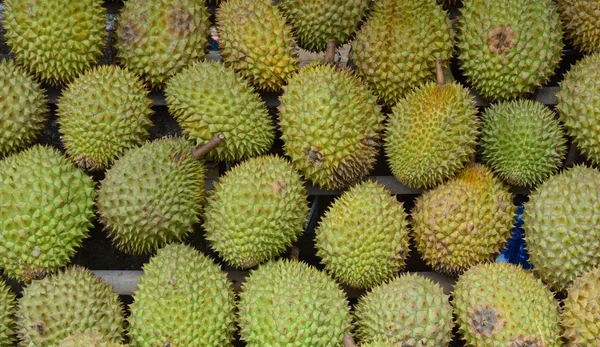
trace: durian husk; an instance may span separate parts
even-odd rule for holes
[[[558,10],[566,36],[573,44],[578,49],[586,53],[591,53],[600,51],[600,1],[596,0],[556,0]]]
[[[16,308],[16,296],[4,280],[0,278],[0,346],[5,347],[13,347],[16,341],[17,341],[15,316]]]
[[[561,311],[561,324],[564,329],[564,338],[568,342],[564,345],[568,347],[587,346],[592,346],[597,344],[600,333],[600,299],[600,265],[594,267],[586,271],[576,278],[567,289],[568,294]]]

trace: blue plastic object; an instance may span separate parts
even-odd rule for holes
[[[525,269],[530,269],[534,267],[528,262],[529,255],[526,249],[525,250],[526,243],[524,239],[524,235],[522,215],[524,211],[524,206],[520,205],[517,209],[515,219],[514,217],[515,223],[512,229],[512,235],[507,244],[496,260],[498,262],[506,262],[521,266]]]

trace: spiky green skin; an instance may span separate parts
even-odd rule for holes
[[[600,77],[600,52],[587,56],[577,63],[566,73],[563,81],[559,83],[560,89],[556,95],[557,99],[557,110],[569,136],[571,136],[579,151],[588,159],[596,165],[600,165],[600,149],[598,145],[600,141],[600,85],[597,81]]]
[[[60,341],[74,334],[91,333],[98,333],[114,342],[120,342],[124,336],[124,313],[118,295],[114,293],[112,286],[108,284],[85,268],[78,266],[73,266],[40,280],[34,281],[24,289],[22,298],[18,299],[17,322],[20,346],[34,346],[55,347],[59,346]]]
[[[555,2],[562,22],[566,37],[580,50],[589,53],[600,51],[600,0],[559,0]]]
[[[6,30],[6,40],[12,51],[16,56],[16,61],[39,79],[49,84],[58,85],[69,82],[96,63],[101,56],[105,43],[104,38],[106,34],[105,29],[106,21],[105,12],[100,1],[94,0],[72,0],[66,5],[64,0],[5,0],[3,15],[3,26]]]
[[[162,138],[130,150],[117,160],[107,172],[100,186],[97,205],[100,215],[100,220],[107,229],[115,245],[125,252],[138,255],[151,253],[167,243],[181,240],[189,234],[199,219],[204,200],[205,164],[192,156],[193,147],[184,138]]]
[[[283,346],[298,347],[309,346],[336,347],[341,345],[344,335],[348,333],[351,322],[349,308],[345,294],[334,280],[326,274],[309,265],[297,261],[280,260],[269,262],[252,271],[243,285],[238,306],[238,321],[241,339],[250,347],[257,346]]]
[[[529,201],[525,205],[525,210],[522,217],[528,251],[530,256],[529,260],[538,275],[547,283],[557,290],[561,290],[568,286],[574,279],[600,262],[600,198],[598,194],[600,190],[600,172],[595,169],[578,165],[553,176],[540,185],[530,195]]]
[[[26,70],[16,65],[12,60],[1,60],[0,65],[0,130],[0,157],[11,154],[32,144],[43,129],[48,110],[47,99],[38,82],[33,79]]]
[[[174,115],[186,135],[196,140],[197,145],[204,144],[220,132],[225,136],[226,141],[209,153],[210,158],[220,161],[237,162],[267,152],[272,146],[275,135],[271,117],[264,103],[248,82],[238,75],[231,69],[218,62],[204,62],[186,68],[169,80],[165,89],[166,100],[170,113]]]
[[[219,34],[219,41],[223,62],[249,81],[257,90],[270,91],[280,91],[290,77],[298,70],[299,60],[296,43],[292,31],[280,9],[269,0],[228,0],[220,5],[216,13],[216,24]]]
[[[2,189],[0,200],[0,266],[9,277],[23,281],[39,278],[69,263],[76,250],[88,235],[94,215],[95,186],[91,178],[78,168],[57,150],[50,147],[36,145],[21,152],[9,156],[0,162],[0,185]]]
[[[152,124],[150,118],[153,113],[152,108],[152,100],[147,96],[148,91],[136,75],[125,69],[113,65],[94,67],[78,77],[64,90],[57,105],[59,130],[62,136],[61,140],[69,157],[80,167],[84,169],[94,171],[107,169],[114,161],[118,157],[131,148],[138,147],[147,140],[149,130]]]
[[[441,7],[431,0],[383,0],[376,2],[372,13],[357,35],[353,43],[351,60],[356,66],[358,74],[368,82],[383,103],[392,107],[409,91],[426,81],[434,81],[436,68],[435,61],[441,58],[446,66],[452,56],[454,42],[452,29],[446,14]]]
[[[384,144],[389,165],[394,176],[400,181],[411,187],[430,188],[452,177],[468,163],[476,148],[479,124],[474,99],[467,89],[456,83],[441,85],[431,82],[427,82],[409,93],[398,102],[388,120],[385,133]]]
[[[378,339],[375,340],[367,343],[359,344],[359,347],[394,347],[395,345],[393,343],[386,340]]]
[[[344,283],[356,288],[369,288],[391,278],[404,268],[409,251],[408,220],[403,205],[380,184],[370,181],[366,181],[351,188],[342,194],[325,213],[316,230],[315,245],[317,249],[317,255],[321,258],[326,270],[335,278]]]
[[[335,0],[331,1],[317,0],[284,0],[277,2],[294,31],[294,35],[298,40],[301,47],[307,50],[315,52],[320,52],[325,50],[330,39],[334,40],[337,46],[345,44],[356,30],[368,9],[370,1],[366,0]]]
[[[3,279],[0,279],[0,347],[13,347],[16,340],[16,326],[15,322],[16,300],[15,294],[11,290],[9,286],[5,283]]]
[[[116,30],[116,41],[117,57],[120,63],[143,78],[153,89],[162,89],[168,79],[193,62],[204,60],[210,34],[209,28],[210,24],[208,10],[203,0],[161,0],[157,1],[135,0],[127,0],[121,10]]]
[[[494,260],[510,236],[516,209],[512,202],[512,195],[504,184],[494,176],[488,168],[480,164],[471,164],[451,180],[419,196],[411,213],[412,221],[412,234],[416,243],[416,247],[424,261],[438,271],[450,274],[459,274],[478,263]]]
[[[325,189],[344,189],[361,181],[374,167],[379,150],[384,117],[376,98],[368,87],[348,71],[339,70],[334,67],[321,65],[302,69],[299,73],[293,76],[280,99],[279,114],[279,122],[284,143],[283,148],[292,161],[292,165],[303,174],[305,178]]]
[[[92,332],[87,332],[85,333],[73,334],[60,341],[57,347],[121,347],[126,346],[118,342],[112,341],[108,338],[98,333]]]
[[[511,347],[534,346],[557,347],[561,346],[558,303],[554,298],[553,293],[538,279],[530,272],[512,264],[497,262],[475,266],[460,277],[454,288],[452,303],[459,331],[468,346],[507,346]]]
[[[566,139],[563,128],[553,112],[543,104],[532,100],[521,99],[512,101],[506,101],[494,104],[484,111],[481,117],[481,135],[479,143],[481,150],[481,161],[492,169],[495,174],[509,185],[518,186],[533,186],[539,184],[552,175],[556,173],[566,154],[567,148]]]
[[[354,313],[355,319],[354,328],[357,339],[364,342],[371,342],[383,337],[392,344],[400,346],[421,346],[426,347],[447,346],[452,338],[452,330],[453,326],[452,309],[448,297],[443,291],[441,286],[422,276],[412,273],[408,273],[395,278],[374,288],[358,300]]]
[[[548,81],[558,66],[563,48],[561,23],[551,0],[511,0],[507,1],[465,0],[461,12],[461,17],[458,23],[457,43],[459,63],[468,82],[482,97],[492,100],[502,100],[513,99],[533,91]]]
[[[235,329],[234,314],[234,292],[227,276],[213,260],[189,246],[181,244],[170,244],[160,249],[143,268],[144,272],[134,294],[134,301],[130,306],[131,314],[128,319],[130,342],[131,347],[172,346],[198,346],[202,345],[220,347],[231,346]]]
[[[573,281],[567,290],[568,294],[561,312],[561,324],[564,329],[564,336],[567,342],[566,346],[570,347],[581,346],[592,346],[596,344],[600,335],[600,302],[600,266],[595,267],[583,273]]]
[[[285,158],[270,155],[247,159],[220,178],[208,196],[205,211],[203,226],[211,246],[228,263],[239,268],[251,268],[276,256],[284,251],[303,234],[308,213],[307,192],[300,176]]]

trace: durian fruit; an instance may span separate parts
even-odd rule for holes
[[[234,292],[227,276],[213,260],[189,246],[182,244],[169,244],[159,250],[143,268],[144,274],[140,276],[140,281],[133,295],[134,301],[130,306],[131,314],[128,318],[128,328],[131,346],[149,347],[154,346],[210,346],[219,347],[231,346],[235,329],[234,314]]]
[[[194,148],[185,138],[161,138],[125,152],[106,173],[100,185],[97,205],[101,221],[108,231],[116,247],[127,253],[138,255],[150,253],[170,242],[179,241],[188,235],[199,220],[204,200],[205,168],[204,162],[195,159],[192,154]]]
[[[458,26],[457,43],[459,64],[468,82],[482,97],[492,100],[502,100],[513,99],[533,91],[547,82],[554,73],[561,59],[561,49],[563,48],[561,22],[551,0],[509,0],[505,1],[469,0],[464,1]]]
[[[119,342],[112,341],[108,338],[96,332],[86,332],[84,333],[78,333],[70,335],[59,342],[58,347],[121,347],[126,346]]]
[[[307,264],[299,261],[279,260],[269,262],[252,271],[243,285],[238,306],[238,321],[241,339],[250,347],[269,346],[291,346],[298,347],[307,346],[336,347],[341,345],[344,335],[348,333],[351,323],[351,317],[347,300],[345,294],[336,282],[326,274]]]
[[[427,81],[435,81],[436,71],[435,63],[436,59],[442,59],[446,67],[452,55],[454,42],[452,28],[446,12],[433,0],[383,0],[375,2],[373,12],[357,34],[352,46],[351,60],[356,67],[359,75],[369,83],[382,102],[392,108],[408,91]]]
[[[5,37],[9,46],[16,57],[16,61],[43,82],[58,85],[69,82],[77,76],[99,61],[105,44],[105,12],[100,1],[96,0],[73,0],[66,2],[62,0],[5,0],[2,25],[6,32]]]
[[[4,280],[0,278],[0,346],[5,347],[13,347],[16,340],[16,327],[15,323],[16,299],[15,295],[4,281]]]
[[[27,71],[17,65],[11,60],[1,60],[0,65],[0,130],[0,157],[11,154],[32,144],[43,129],[48,110],[47,99],[39,83],[32,78]]]
[[[208,10],[203,0],[160,0],[156,1],[138,0],[127,0],[121,10],[116,30],[116,41],[117,57],[120,63],[142,77],[154,89],[162,89],[168,79],[193,62],[203,60],[208,46],[209,29],[210,25]]]
[[[452,6],[452,5],[456,5],[457,1],[458,0],[437,0],[438,4],[442,5],[446,8]]]
[[[437,271],[449,274],[460,274],[472,266],[483,262],[494,260],[511,235],[511,230],[516,209],[512,202],[512,195],[504,184],[494,176],[488,168],[481,164],[470,164],[453,179],[431,190],[425,192],[417,198],[411,214],[412,233],[417,249],[425,262]]]
[[[308,51],[321,52],[325,50],[330,39],[334,40],[338,46],[346,43],[354,33],[368,10],[370,1],[368,0],[335,0],[331,1],[317,0],[280,0],[278,4],[282,10],[287,20],[291,26],[300,46]]]
[[[600,267],[596,266],[577,277],[567,289],[568,295],[564,301],[564,305],[561,312],[561,324],[564,329],[564,336],[567,342],[566,347],[585,346],[592,346],[598,343],[598,338],[600,335],[600,313]]]
[[[459,277],[454,289],[452,303],[459,331],[468,346],[506,346],[510,347],[533,346],[556,347],[562,346],[561,341],[561,329],[559,323],[559,310],[558,303],[554,298],[553,293],[538,279],[530,272],[512,264],[500,262],[477,265]]]
[[[573,66],[564,76],[564,80],[559,83],[560,89],[556,94],[557,100],[556,108],[560,115],[560,119],[564,124],[567,132],[581,153],[594,164],[600,165],[600,149],[598,145],[600,141],[600,85],[598,81],[600,77],[600,52],[586,56]]]
[[[321,65],[301,69],[298,74],[293,76],[280,99],[279,113],[279,122],[284,143],[283,148],[292,161],[292,165],[303,174],[306,179],[325,189],[343,189],[358,183],[371,171],[377,159],[384,117],[375,97],[365,83],[346,70],[340,70],[328,65]]]
[[[566,154],[567,146],[563,128],[553,112],[543,104],[533,100],[519,99],[520,100],[505,101],[494,104],[484,111],[481,117],[482,126],[479,144],[481,149],[481,161],[492,169],[495,174],[509,185],[518,186],[533,186],[539,184],[552,175],[556,173]]]
[[[61,139],[67,154],[79,167],[93,171],[106,169],[127,150],[139,146],[146,141],[149,136],[148,132],[152,124],[150,118],[153,113],[152,108],[152,100],[147,96],[148,92],[143,83],[137,76],[126,69],[113,65],[94,67],[76,78],[63,92],[57,104],[59,130],[62,135]]]
[[[357,345],[360,347],[395,347],[395,344],[392,343],[387,340],[377,338],[377,339],[371,342],[369,342]]]
[[[401,202],[379,183],[369,181],[365,181],[354,186],[340,196],[325,213],[316,230],[315,244],[317,251],[317,255],[321,258],[326,270],[335,278],[344,283],[356,288],[369,288],[391,278],[404,269],[409,251],[408,217]]]
[[[269,0],[227,0],[220,5],[216,12],[216,24],[220,39],[219,43],[223,61],[225,65],[231,67],[259,90],[268,91],[280,91],[290,77],[298,70],[299,62],[298,49],[290,27],[280,9]]]
[[[2,190],[0,197],[0,266],[7,276],[23,281],[37,279],[69,263],[76,250],[88,235],[94,216],[95,185],[91,178],[79,169],[56,149],[40,145],[36,145],[23,151],[9,156],[0,162],[0,186]]]
[[[466,165],[475,151],[479,129],[479,123],[474,98],[470,95],[469,90],[454,82],[440,85],[433,82],[426,82],[400,99],[389,118],[386,127],[384,143],[389,165],[394,176],[400,181],[411,187],[422,188],[430,188],[452,177]]]
[[[304,231],[308,215],[307,192],[300,175],[295,171],[287,160],[277,156],[269,155],[249,159],[234,167],[216,182],[213,190],[209,192],[206,204],[203,227],[211,247],[228,263],[238,268],[251,268],[276,256],[291,246]]]
[[[589,53],[600,51],[600,1],[596,0],[557,0],[556,2],[558,11],[563,25],[566,37],[580,50]]]
[[[354,312],[355,319],[354,328],[357,339],[364,342],[372,342],[381,337],[398,346],[421,346],[426,347],[447,346],[452,338],[452,329],[454,325],[452,315],[452,309],[448,297],[441,286],[422,276],[414,273],[406,273],[374,288],[359,299]]]
[[[218,133],[222,133],[228,140],[209,153],[209,157],[221,161],[237,162],[267,152],[272,146],[275,134],[272,120],[264,103],[246,80],[237,75],[233,70],[217,62],[204,62],[186,68],[169,80],[165,89],[166,100],[170,112],[176,119],[182,128],[185,134],[196,140],[197,145],[207,142]]]
[[[111,286],[85,268],[75,265],[43,279],[31,282],[23,291],[23,296],[18,300],[17,319],[18,333],[21,346],[33,346],[56,347],[60,346],[61,341],[73,335],[90,333],[99,334],[116,343],[122,341],[124,334],[124,311],[118,296]]]
[[[600,263],[600,196],[600,171],[583,165],[577,165],[551,177],[540,185],[530,195],[522,216],[526,242],[530,262],[541,279],[557,290],[565,289],[576,277]]]

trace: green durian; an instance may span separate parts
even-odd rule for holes
[[[71,0],[67,2],[63,0],[5,0],[2,25],[6,32],[5,39],[16,57],[16,61],[43,82],[55,85],[59,85],[69,82],[77,76],[99,61],[105,44],[104,38],[106,34],[105,28],[106,22],[105,10],[99,0]]]
[[[357,34],[352,46],[351,61],[356,66],[358,75],[368,82],[381,101],[390,107],[394,106],[405,94],[426,81],[436,81],[436,59],[442,59],[444,66],[448,66],[453,53],[454,35],[446,12],[433,0],[381,0],[374,3],[374,8],[366,22]]]
[[[196,144],[200,145],[208,141],[218,133],[223,134],[227,140],[208,154],[210,158],[221,161],[237,162],[267,152],[273,144],[275,133],[272,120],[264,103],[248,82],[239,76],[231,69],[218,62],[204,62],[186,68],[169,80],[165,89],[166,100],[170,112],[176,119],[186,135],[196,140]]]
[[[88,270],[80,266],[72,266],[43,279],[31,282],[23,291],[23,296],[18,300],[17,319],[18,333],[20,341],[20,346],[62,347],[61,342],[73,335],[77,334],[98,333],[114,343],[122,341],[124,336],[124,310],[117,294],[113,292],[113,288]]]
[[[407,93],[392,110],[386,126],[384,145],[389,165],[394,176],[400,181],[411,187],[424,188],[431,188],[452,177],[468,163],[475,150],[479,133],[479,122],[474,98],[470,95],[469,90],[456,83],[439,85],[434,82],[428,82]]]
[[[381,339],[378,338],[373,341],[365,343],[360,344],[357,346],[362,347],[395,347],[395,343],[394,345],[393,343],[388,341],[389,340]]]
[[[128,330],[130,338],[130,345],[143,347],[160,346],[184,347],[191,346],[231,346],[235,329],[234,314],[235,299],[232,287],[225,272],[208,257],[189,246],[181,244],[169,244],[159,250],[143,268],[144,272],[133,295],[134,300],[130,307],[131,314],[128,318]]]
[[[277,156],[269,155],[249,159],[234,167],[216,182],[214,188],[208,195],[205,211],[203,227],[211,247],[228,263],[238,268],[250,268],[277,256],[291,246],[304,231],[308,217],[307,191],[299,174],[295,171],[287,160]]]
[[[293,33],[298,40],[299,46],[309,51],[318,52],[325,51],[329,40],[334,40],[337,46],[345,44],[355,32],[369,8],[370,0],[279,0],[278,4],[293,29]]]
[[[298,74],[293,76],[280,99],[279,114],[279,123],[284,143],[283,147],[285,154],[291,158],[292,164],[307,180],[325,189],[344,189],[361,181],[372,169],[376,163],[379,150],[384,117],[375,97],[365,83],[346,70],[339,70],[329,65],[321,65],[301,69]]]
[[[467,346],[503,346],[512,347],[533,346],[556,347],[562,346],[560,337],[562,332],[559,323],[559,306],[552,293],[545,285],[530,272],[512,264],[498,262],[477,265],[459,277],[452,294],[453,298],[452,302],[459,331]]]
[[[11,347],[15,345],[16,340],[16,325],[15,321],[16,303],[16,297],[10,288],[3,279],[0,279],[0,347]]]
[[[600,195],[600,171],[583,165],[577,165],[553,176],[541,184],[529,196],[529,201],[524,205],[525,209],[522,217],[526,243],[526,247],[529,253],[529,262],[534,266],[534,270],[541,278],[545,282],[557,290],[565,289],[576,277],[600,263]]]
[[[326,274],[307,264],[297,261],[279,260],[269,262],[252,271],[243,285],[238,305],[238,321],[241,339],[248,347],[279,346],[301,347],[306,346],[340,347],[344,336],[349,333],[351,321],[350,309],[345,294],[336,282]]]
[[[315,244],[317,253],[328,272],[339,281],[356,288],[370,288],[393,277],[405,267],[409,251],[408,217],[401,202],[379,183],[369,181],[365,181],[354,186],[340,196],[325,213],[315,231]]]
[[[518,186],[535,186],[557,172],[567,152],[566,138],[562,126],[552,111],[543,104],[533,100],[519,99],[521,100],[506,101],[494,104],[484,111],[481,117],[482,129],[479,143],[481,150],[481,160],[500,178],[509,185]]]
[[[562,22],[566,37],[580,50],[589,53],[600,51],[600,1],[596,0],[557,0],[556,2],[558,11]]]
[[[447,346],[452,338],[452,329],[454,325],[452,315],[452,309],[448,297],[441,286],[422,276],[412,273],[408,273],[397,277],[372,289],[359,299],[354,312],[355,319],[354,328],[357,338],[364,342],[372,342],[381,337],[398,346],[419,346],[428,347]]]
[[[138,255],[151,253],[168,243],[182,240],[193,230],[193,226],[198,223],[204,201],[205,163],[194,158],[192,154],[194,148],[185,138],[161,138],[125,152],[106,173],[99,189],[97,204],[101,220],[117,248],[128,253]]]
[[[431,190],[426,191],[416,199],[414,208],[411,212],[412,222],[412,234],[417,248],[423,260],[437,271],[449,274],[460,274],[472,266],[495,259],[510,237],[516,208],[512,202],[512,195],[504,184],[494,176],[488,168],[481,164],[470,164],[451,180]]]
[[[150,118],[153,114],[152,101],[148,96],[148,91],[141,80],[137,76],[126,69],[113,65],[107,65],[91,69],[76,78],[63,92],[57,104],[59,130],[62,136],[61,140],[69,157],[81,168],[93,171],[106,169],[120,156],[129,149],[140,146],[148,139],[148,132],[152,124]]]
[[[219,43],[223,62],[249,81],[256,89],[264,91],[280,91],[289,79],[298,70],[299,62],[298,49],[290,27],[280,9],[269,0],[227,0],[220,5],[216,12],[216,24],[220,39]]]
[[[563,48],[561,22],[551,0],[510,0],[504,1],[464,0],[458,25],[457,43],[459,64],[468,82],[482,97],[492,100],[502,100],[513,99],[533,91],[547,82],[554,73],[560,61]]]
[[[72,334],[67,337],[59,342],[58,347],[123,347],[126,346],[119,342],[112,341],[108,338],[96,332],[86,332],[84,333]]]
[[[124,4],[119,17],[116,30],[116,41],[117,57],[119,62],[141,77],[154,89],[162,89],[168,79],[193,62],[202,61],[205,57],[205,51],[208,47],[208,42],[210,22],[208,10],[203,0],[160,0],[156,1],[138,0],[128,0]]]
[[[563,81],[559,82],[560,90],[556,93],[557,103],[556,108],[568,134],[573,140],[580,152],[595,165],[600,165],[600,82],[600,51],[585,57],[574,65],[565,75]]]
[[[59,268],[68,264],[83,240],[88,237],[94,215],[95,185],[91,178],[79,169],[56,149],[40,145],[36,145],[23,151],[9,156],[0,162],[0,184],[2,191],[0,198],[0,266],[7,276],[23,281],[41,278]]]
[[[0,129],[4,130],[0,134],[0,157],[11,154],[32,144],[40,134],[44,126],[48,111],[47,98],[39,83],[31,77],[27,71],[17,65],[11,60],[1,60],[0,65]]]
[[[561,311],[561,324],[564,330],[563,336],[567,342],[565,346],[569,347],[582,346],[592,346],[598,343],[598,338],[600,335],[600,309],[600,266],[596,266],[586,271],[576,278],[567,289],[568,294]]]

